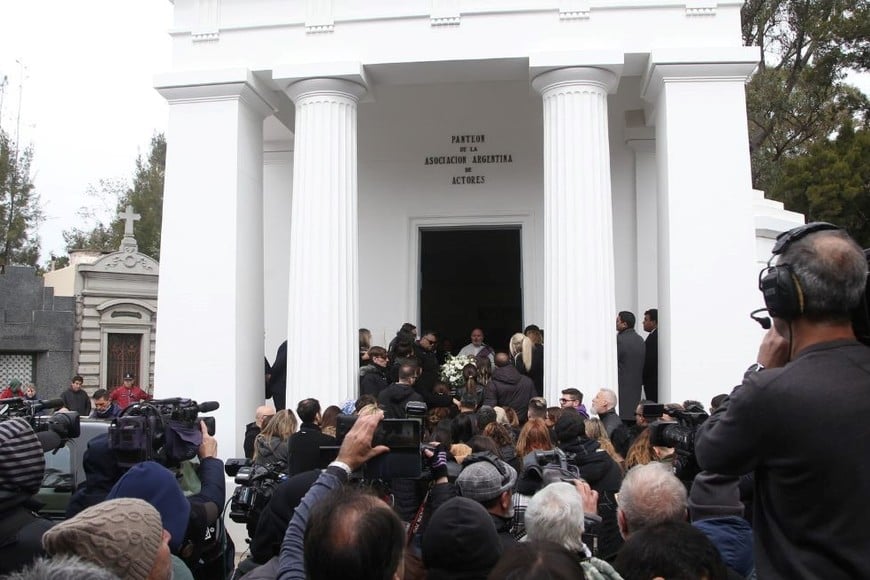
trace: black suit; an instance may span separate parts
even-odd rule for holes
[[[645,399],[653,401],[658,401],[658,359],[657,336],[657,329],[654,329],[647,337],[645,341],[645,355],[643,375],[643,380]]]

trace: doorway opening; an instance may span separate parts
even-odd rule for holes
[[[452,342],[454,353],[470,342],[471,329],[478,327],[485,333],[485,342],[498,351],[507,351],[510,337],[513,333],[522,331],[523,317],[521,227],[513,225],[482,228],[468,227],[434,228],[420,228],[420,278],[419,295],[421,331],[433,329]]]

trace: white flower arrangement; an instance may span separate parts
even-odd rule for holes
[[[475,357],[467,355],[449,356],[441,367],[441,380],[454,388],[464,387],[467,381],[463,375],[463,368],[469,364],[476,366],[476,361]]]

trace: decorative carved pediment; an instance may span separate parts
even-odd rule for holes
[[[158,262],[146,255],[138,252],[129,247],[121,251],[114,252],[103,257],[86,269],[90,271],[118,272],[129,273],[158,274],[159,266]]]

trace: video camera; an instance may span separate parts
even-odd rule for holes
[[[201,440],[200,423],[205,423],[209,434],[213,435],[215,431],[214,417],[199,417],[199,413],[210,412],[219,408],[219,402],[209,401],[198,404],[194,401],[184,398],[171,398],[132,404],[126,408],[121,415],[113,420],[108,430],[109,448],[115,452],[120,466],[126,468],[143,461],[154,460],[168,467],[176,467],[183,461],[191,459],[196,456]]]
[[[72,411],[56,412],[49,415],[38,414],[45,409],[57,409],[65,406],[61,399],[45,400],[29,400],[19,397],[15,397],[0,400],[0,422],[16,417],[24,418],[31,426],[35,433],[54,433],[57,437],[57,441],[51,440],[47,451],[60,448],[69,440],[80,436],[81,430],[79,413]],[[42,437],[44,448],[46,444],[46,438]]]
[[[524,460],[524,473],[533,474],[541,479],[541,488],[556,482],[571,482],[575,480],[582,480],[578,467],[575,463],[575,454],[566,452],[558,448],[548,451],[536,450],[528,454]]]
[[[699,470],[695,454],[695,439],[698,428],[709,416],[700,405],[688,405],[685,410],[671,407],[663,409],[665,413],[674,418],[676,422],[657,420],[649,425],[650,435],[650,443],[655,446],[674,448],[677,455],[673,465],[675,475],[680,479],[686,481],[692,480]],[[646,406],[644,406],[644,415],[646,415]]]
[[[228,476],[233,477],[237,485],[231,498],[229,516],[234,522],[247,524],[249,537],[253,537],[259,517],[272,495],[277,485],[288,478],[287,473],[270,466],[253,465],[252,460],[244,458],[231,458],[225,462],[225,471]]]

